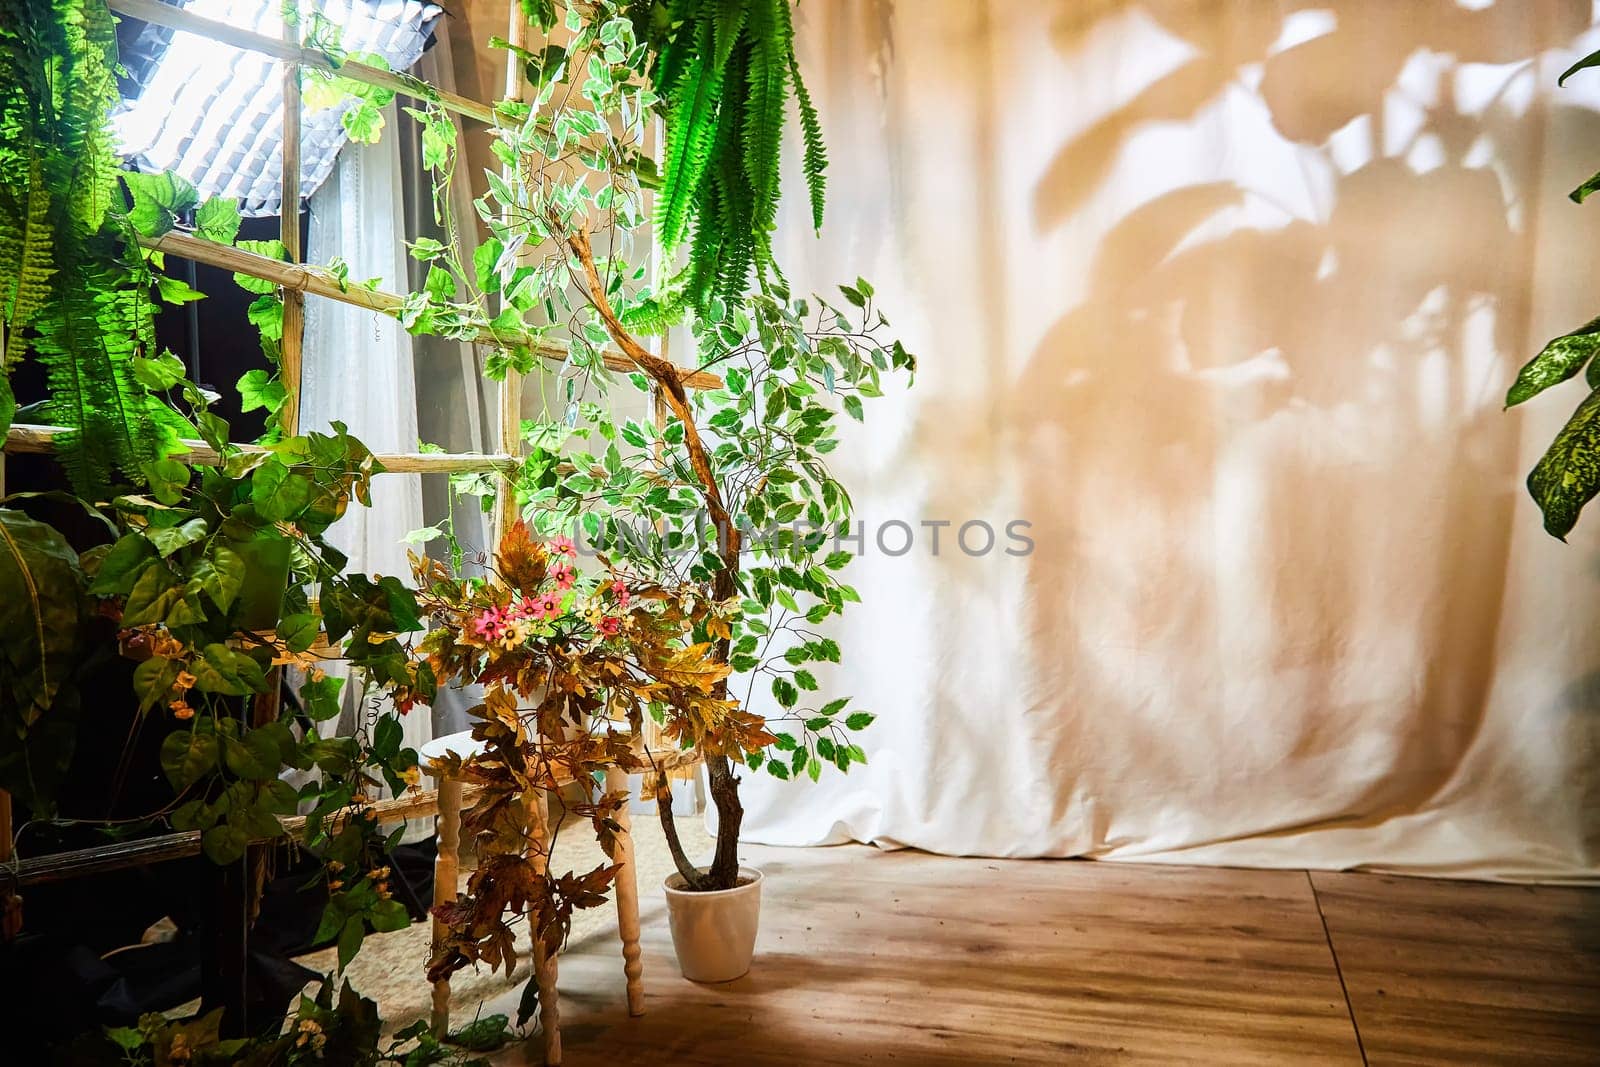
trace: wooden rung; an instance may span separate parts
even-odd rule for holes
[[[190,831],[45,855],[20,860],[10,869],[9,876],[22,886],[66,880],[198,855],[201,851],[201,833]],[[436,815],[438,808],[438,791],[417,789],[398,797],[364,805],[383,824]],[[657,756],[657,763],[666,771],[698,763],[696,752],[677,750]],[[324,818],[324,828],[336,831],[356,810],[347,807]],[[290,838],[303,832],[307,819],[302,815],[279,820]],[[463,783],[463,807],[468,807],[483,786]],[[257,843],[285,840],[281,838],[260,839]],[[7,878],[7,872],[0,872],[0,878]]]
[[[398,295],[353,284],[343,287],[328,273],[315,267],[287,263],[241,249],[174,231],[157,238],[140,240],[142,245],[164,253],[271,282],[282,287],[397,317],[405,299]],[[520,346],[528,348],[547,360],[564,363],[570,357],[567,346],[558,342],[536,339],[526,334],[497,334],[483,329],[475,337],[479,342],[499,346]],[[679,378],[688,389],[720,389],[724,383],[719,376],[703,371],[682,371]],[[639,369],[621,352],[607,351],[603,355],[605,366],[627,374]]]
[[[383,468],[383,473],[451,473],[500,471],[512,469],[516,461],[504,454],[452,453],[418,453],[380,453],[373,456]],[[71,431],[67,427],[37,424],[14,424],[8,429],[4,447],[4,452],[16,454],[53,454],[57,449],[57,439]],[[188,451],[175,457],[190,463],[214,467],[221,461],[216,452],[204,442],[185,439],[182,443]],[[239,444],[240,451],[249,453],[271,451],[262,445]]]
[[[195,14],[185,9],[154,0],[107,0],[111,10],[154,24],[191,33],[303,67],[336,73],[342,77],[391,90],[412,99],[434,102],[448,110],[490,125],[497,123],[492,106],[363,63],[350,60],[337,65],[323,52],[292,45],[280,40]]]

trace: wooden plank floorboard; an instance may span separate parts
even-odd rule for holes
[[[647,1016],[626,1017],[620,958],[614,934],[575,941],[561,958],[562,1028],[567,1064],[858,1064],[1091,1063],[1360,1064],[1357,1044],[1310,886],[1302,872],[965,859],[847,846],[803,851],[749,847],[745,857],[766,871],[759,955],[750,976],[721,986],[696,986],[676,973],[660,886],[642,886]],[[514,1010],[514,995],[484,1010]]]
[[[1369,1061],[1375,1067],[1411,1064],[1600,1064],[1600,890],[1562,887],[1532,887],[1316,871],[1311,875]]]

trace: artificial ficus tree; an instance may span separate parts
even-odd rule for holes
[[[489,235],[467,265],[455,249],[434,241],[412,247],[413,256],[430,265],[427,291],[400,318],[411,329],[494,334],[504,342],[489,370],[532,370],[536,344],[559,337],[567,346],[556,416],[534,421],[517,490],[524,515],[546,535],[582,529],[620,560],[665,584],[695,582],[728,619],[724,631],[699,626],[694,635],[713,661],[744,676],[746,702],[762,682],[784,710],[767,743],[730,746],[691,725],[677,736],[704,755],[719,820],[718,847],[709,870],[696,869],[680,846],[668,804],[658,805],[677,868],[692,889],[729,888],[737,878],[737,843],[742,817],[736,766],[761,767],[780,779],[865,760],[849,733],[872,722],[846,698],[822,699],[811,664],[839,660],[840,646],[814,628],[857,596],[836,574],[852,557],[826,530],[850,524],[850,497],[826,468],[839,409],[859,419],[885,374],[915,369],[912,357],[891,338],[866,281],[843,287],[841,302],[794,300],[771,257],[769,230],[776,215],[778,137],[791,91],[801,113],[815,214],[820,219],[822,144],[793,57],[789,9],[781,0],[739,0],[733,3],[604,3],[569,4],[561,28],[551,4],[533,4],[545,40],[509,47],[529,79],[529,102],[502,101],[493,148],[505,172],[492,174],[476,208]],[[619,419],[588,396],[609,390],[619,354],[636,387],[652,391],[666,410],[663,423]],[[723,375],[723,389],[690,393],[685,370],[657,354],[648,338],[685,322],[697,343],[697,368]],[[643,267],[652,237],[668,257],[694,234],[685,266],[654,286]],[[665,120],[665,166],[658,176],[643,135],[652,114]],[[453,158],[435,169],[437,211],[447,217]],[[715,697],[730,700],[731,676],[716,682]]]

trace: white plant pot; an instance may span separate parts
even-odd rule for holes
[[[730,981],[746,974],[750,968],[758,931],[762,874],[758,869],[741,867],[738,874],[743,883],[729,890],[697,892],[687,890],[682,876],[675,873],[666,879],[665,886],[671,932],[677,957],[684,977],[692,981],[713,983]]]

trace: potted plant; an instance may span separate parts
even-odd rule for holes
[[[739,766],[783,779],[865,761],[851,734],[873,721],[847,697],[823,698],[812,665],[840,660],[841,648],[816,627],[858,596],[838,575],[853,556],[829,530],[849,530],[850,496],[827,469],[839,411],[860,420],[863,399],[879,396],[882,375],[914,370],[914,359],[892,338],[865,280],[841,287],[842,300],[794,299],[773,262],[769,238],[779,200],[779,148],[790,99],[798,104],[814,220],[820,226],[825,159],[819,125],[794,58],[786,0],[753,0],[722,6],[602,1],[567,7],[565,27],[554,33],[555,5],[532,5],[545,39],[508,45],[530,79],[526,101],[501,101],[494,152],[505,167],[476,205],[489,236],[466,264],[454,249],[431,241],[411,251],[430,267],[427,293],[401,317],[414,330],[490,332],[503,341],[490,372],[532,369],[537,343],[559,325],[568,348],[559,386],[566,409],[529,427],[530,452],[516,487],[523,514],[544,537],[581,532],[635,572],[665,585],[692,582],[715,609],[696,622],[692,642],[722,674],[710,696],[732,704],[735,674],[747,706],[758,684],[768,688],[781,713],[731,737],[682,717],[665,722],[675,742],[703,754],[719,822],[715,855],[704,869],[685,855],[667,802],[657,806],[677,872],[667,887],[684,973],[703,981],[736,978],[749,964],[761,878],[738,863]],[[628,420],[583,397],[584,386],[604,392],[618,369],[658,397],[661,420]],[[696,367],[684,369],[658,356],[645,339],[685,323],[696,341]],[[647,225],[664,256],[688,248],[681,270],[653,289],[640,266]],[[653,113],[665,120],[665,163],[659,174],[643,148],[644,118]],[[434,178],[441,193],[453,178],[453,156],[438,158]],[[720,388],[690,390],[695,371],[721,375]],[[699,952],[692,931],[705,931],[715,951]]]

